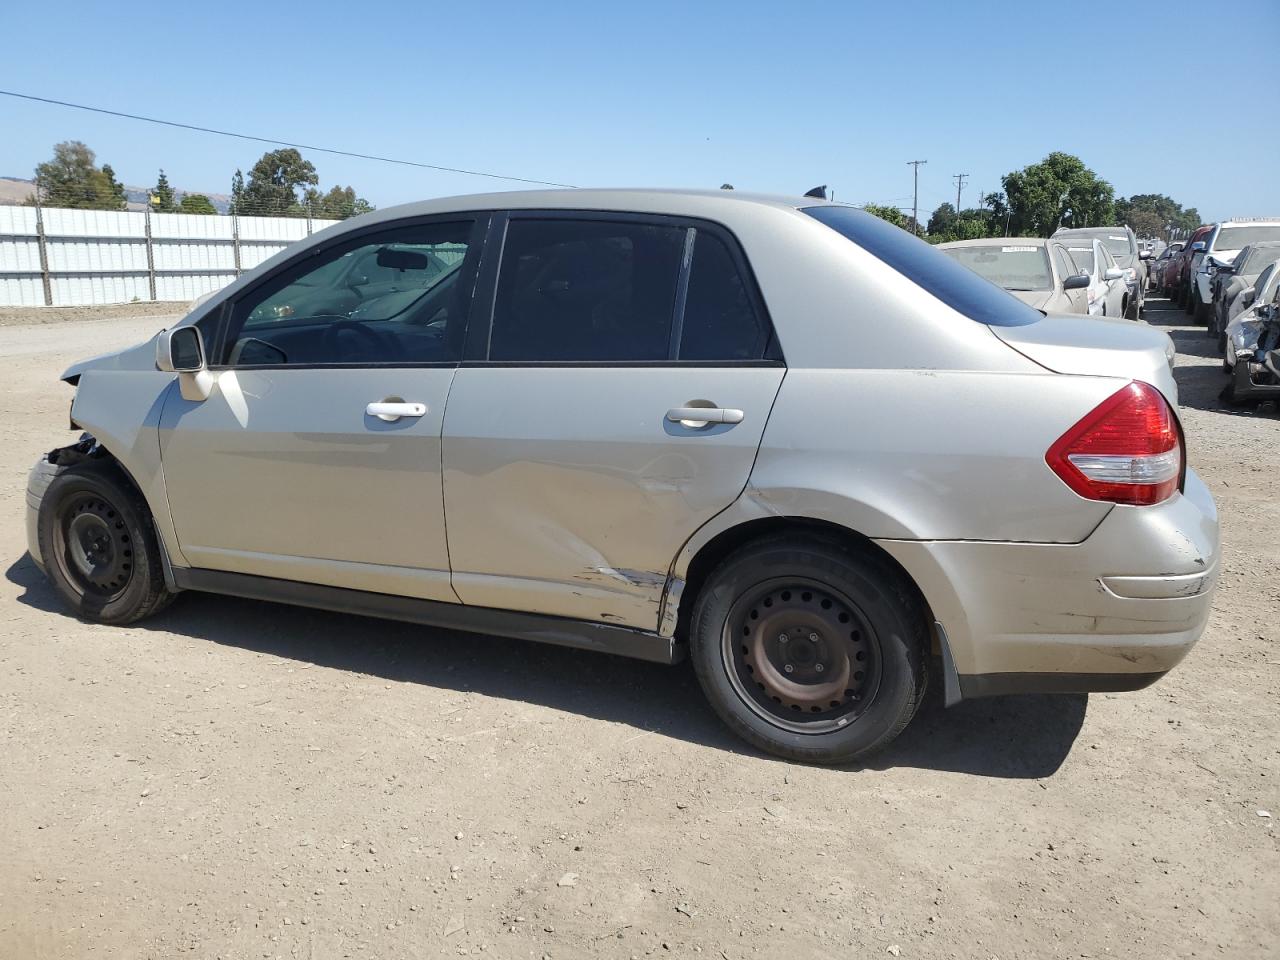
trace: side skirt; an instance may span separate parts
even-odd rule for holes
[[[175,568],[173,574],[177,588],[322,609],[337,612],[404,621],[435,627],[524,639],[614,654],[671,665],[682,659],[683,649],[672,639],[653,633],[620,626],[557,617],[477,607],[207,569]]]

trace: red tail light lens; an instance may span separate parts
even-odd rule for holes
[[[1156,504],[1169,498],[1177,489],[1183,468],[1184,452],[1174,413],[1160,391],[1146,383],[1132,382],[1101,403],[1057,440],[1045,456],[1049,466],[1073,491],[1085,498],[1132,505]]]

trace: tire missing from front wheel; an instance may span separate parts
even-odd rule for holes
[[[821,763],[844,763],[864,759],[885,746],[903,730],[919,706],[925,683],[924,651],[928,649],[927,619],[914,589],[885,558],[831,541],[778,538],[749,545],[720,563],[698,596],[690,625],[690,644],[695,671],[712,706],[731,729],[759,748],[790,759]]]

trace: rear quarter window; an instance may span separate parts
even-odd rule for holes
[[[908,232],[855,208],[832,205],[801,208],[803,212],[841,235],[971,320],[994,326],[1019,326],[1033,324],[1042,318],[1042,314]]]

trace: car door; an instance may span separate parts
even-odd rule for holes
[[[1095,241],[1095,248],[1100,268],[1099,272],[1106,286],[1107,316],[1112,317],[1120,317],[1124,314],[1123,306],[1127,285],[1122,272],[1120,277],[1110,280],[1106,279],[1106,272],[1120,269],[1114,258],[1101,241]]]
[[[1071,290],[1064,290],[1063,285],[1066,280],[1078,271],[1065,248],[1059,244],[1050,242],[1048,246],[1055,274],[1056,290],[1056,298],[1067,304],[1063,312],[1083,314],[1088,313],[1088,297],[1086,288],[1079,288]]]
[[[655,628],[669,568],[682,545],[699,527],[733,502],[744,488],[785,369],[768,317],[745,258],[731,234],[716,225],[664,217],[520,211],[493,229],[502,254],[486,260],[487,328],[482,340],[471,341],[451,393],[443,434],[444,491],[454,589],[463,603]]]
[[[171,389],[160,418],[161,455],[168,497],[182,556],[195,567],[457,602],[450,586],[440,470],[440,435],[449,388],[461,354],[485,218],[458,216],[378,227],[344,236],[277,269],[223,307],[219,331],[207,348],[215,383],[207,400],[189,401]],[[431,278],[404,281],[415,291],[370,318],[357,319],[369,301],[351,297],[350,260],[370,259],[405,279],[430,270]]]

